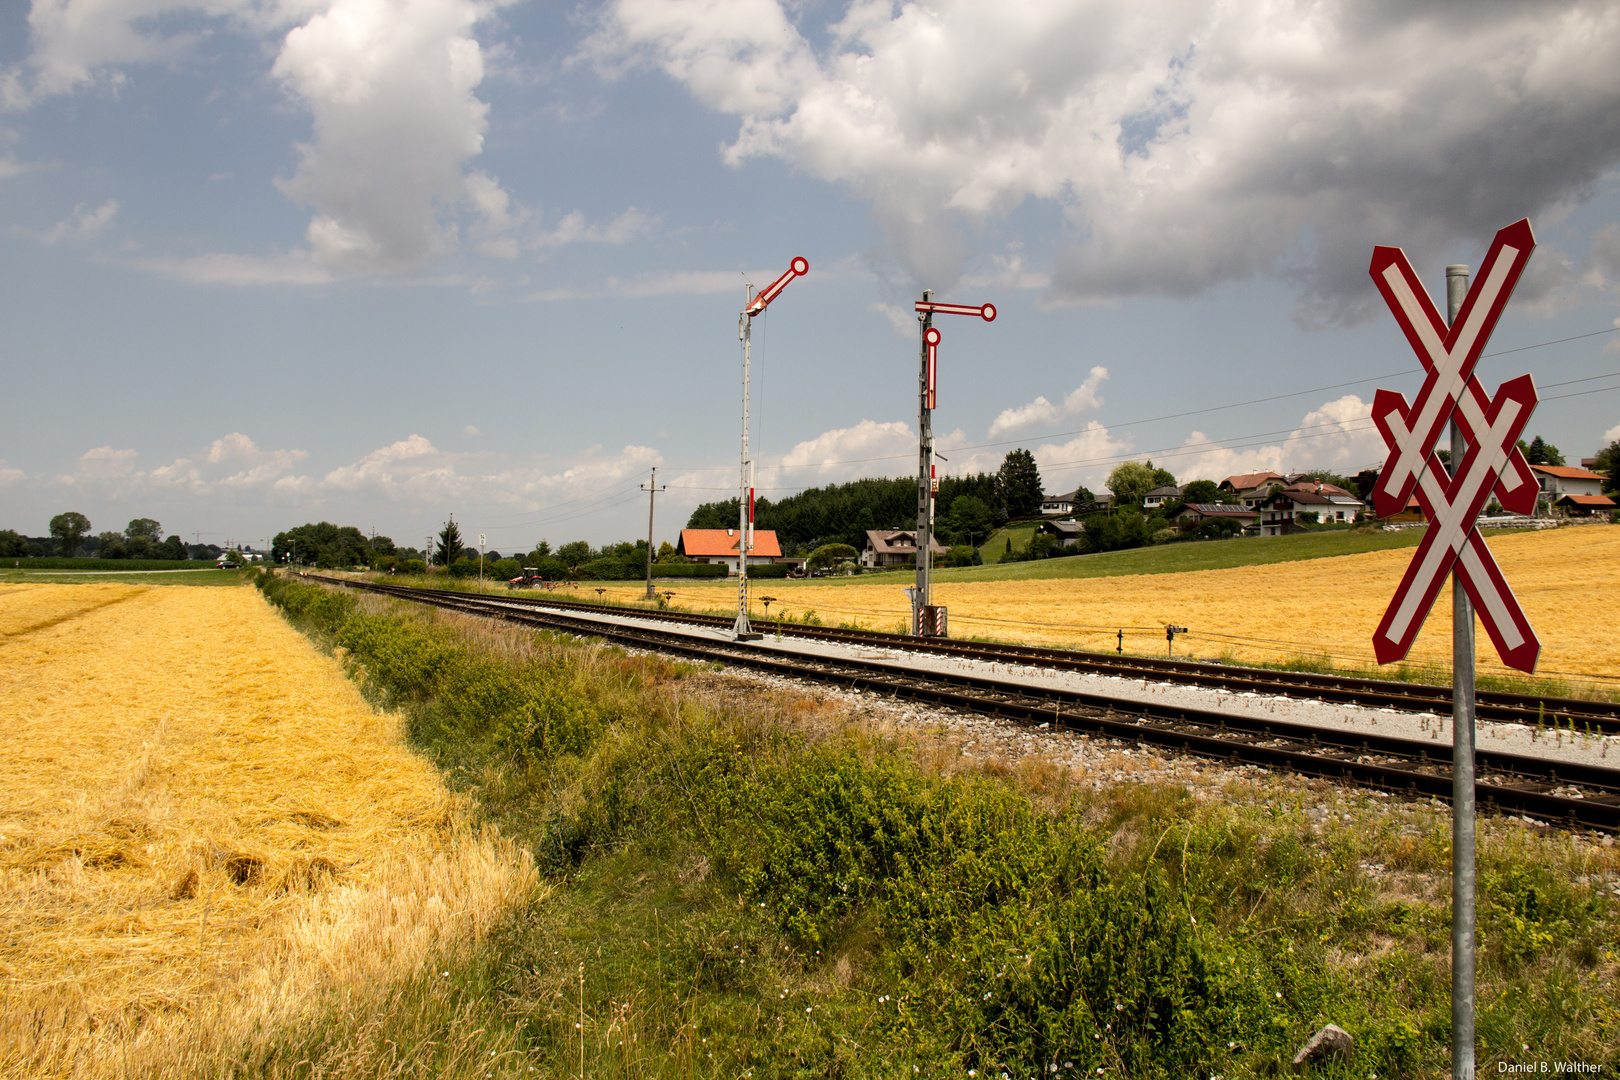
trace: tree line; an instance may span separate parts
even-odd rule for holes
[[[49,519],[49,537],[29,537],[11,529],[0,530],[0,558],[42,557],[166,560],[182,561],[193,558],[211,558],[220,551],[215,545],[186,545],[177,534],[163,538],[161,522],[150,518],[133,518],[122,531],[109,530],[94,534],[92,522],[83,513],[68,510]]]

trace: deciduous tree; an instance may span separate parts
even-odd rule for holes
[[[91,531],[91,522],[82,513],[70,511],[56,515],[50,521],[49,526],[50,534],[59,542],[64,557],[72,557],[84,539]]]
[[[1106,485],[1115,496],[1115,507],[1132,506],[1139,507],[1147,492],[1160,485],[1155,482],[1157,478],[1154,469],[1149,465],[1138,462],[1128,461],[1116,466],[1109,475]]]

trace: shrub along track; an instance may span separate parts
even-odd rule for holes
[[[686,634],[627,626],[542,609],[538,604],[438,590],[405,588],[370,582],[311,577],[315,580],[472,614],[607,640],[618,644],[933,704],[1020,722],[1144,744],[1236,765],[1257,765],[1416,797],[1451,798],[1450,748],[1423,741],[1348,732],[1206,710],[1176,708],[969,675],[915,670],[850,658],[789,657],[737,643],[699,639]],[[1620,831],[1620,770],[1486,751],[1476,753],[1477,803],[1484,809],[1513,813],[1568,827]],[[640,611],[580,605],[599,613],[642,616]],[[891,635],[863,635],[862,644],[874,644],[871,638],[906,641]]]
[[[1329,703],[1447,715],[1452,711],[1451,688],[1350,676],[1261,669],[1230,665],[1022,645],[925,638],[877,631],[760,621],[755,628],[787,636],[993,662],[1018,664],[1134,679],[1147,679],[1209,688],[1277,696],[1302,695]],[[1620,735],[1620,703],[1505,692],[1476,692],[1476,718],[1490,722],[1548,725],[1587,734]],[[620,607],[508,593],[498,601],[514,606],[624,615],[676,624],[727,629],[734,624],[734,617]],[[405,598],[442,591],[369,582],[364,586]]]

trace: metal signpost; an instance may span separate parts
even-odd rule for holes
[[[993,303],[976,306],[934,303],[932,290],[925,290],[922,299],[915,304],[921,335],[919,382],[919,471],[917,531],[916,586],[906,590],[912,606],[912,633],[918,637],[944,636],[948,630],[945,609],[931,604],[931,553],[934,503],[938,485],[934,462],[934,443],[930,416],[936,405],[938,347],[942,336],[932,324],[934,314],[972,315],[992,323],[997,315]]]
[[[1503,507],[1526,515],[1534,510],[1538,485],[1516,444],[1538,400],[1530,375],[1504,382],[1492,399],[1473,377],[1474,368],[1536,244],[1527,218],[1498,231],[1471,289],[1466,265],[1447,267],[1448,318],[1443,320],[1400,248],[1376,247],[1370,272],[1428,374],[1411,406],[1401,394],[1378,389],[1372,416],[1391,451],[1373,492],[1374,510],[1381,519],[1402,511],[1414,492],[1430,524],[1374,636],[1375,654],[1380,665],[1404,659],[1449,573],[1453,578],[1453,784],[1452,1075],[1457,1080],[1475,1076],[1475,610],[1505,665],[1528,672],[1534,671],[1541,644],[1476,527],[1476,518],[1493,490]],[[1449,471],[1434,452],[1448,419],[1452,423]]]
[[[809,269],[807,259],[796,257],[791,261],[789,270],[750,299],[752,285],[746,286],[744,311],[739,315],[739,337],[742,343],[743,365],[742,422],[738,547],[739,561],[738,613],[733,630],[734,640],[756,640],[763,636],[752,631],[748,620],[748,587],[747,560],[753,545],[753,505],[754,501],[753,464],[749,455],[749,397],[752,318],[762,312],[794,278],[805,275]]]

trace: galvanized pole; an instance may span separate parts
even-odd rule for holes
[[[927,335],[932,323],[932,311],[918,315],[920,331],[919,396],[919,468],[918,481],[916,583],[912,596],[912,632],[925,636],[929,629],[923,625],[924,610],[931,602],[930,585],[932,522],[932,500],[931,483],[933,444],[931,425],[931,412],[928,401],[928,354]],[[932,302],[933,290],[924,290],[922,296],[924,303]]]
[[[750,375],[751,319],[747,309],[751,304],[753,286],[745,285],[745,308],[739,319],[739,336],[742,342],[743,372],[741,454],[738,545],[739,563],[738,594],[738,614],[734,624],[734,640],[752,640],[762,636],[752,632],[748,617],[748,592],[747,559],[751,545],[748,526],[750,485],[749,430],[749,397]]]
[[[484,552],[486,543],[486,538],[485,534],[479,533],[480,547],[479,582],[479,593],[484,592],[483,583]]]
[[[1476,958],[1475,771],[1475,621],[1469,597],[1463,587],[1460,572],[1453,571],[1453,770],[1452,1071],[1453,1080],[1472,1080],[1475,1076],[1475,964]],[[1464,264],[1446,267],[1448,323],[1454,324],[1468,291],[1470,268]],[[1462,429],[1454,416],[1451,429],[1451,472],[1455,477],[1469,449]]]
[[[666,489],[656,486],[656,466],[651,469],[651,477],[648,485],[644,485],[642,489],[649,492],[649,524],[647,546],[646,575],[646,600],[652,600],[656,599],[652,584],[651,573],[653,558],[653,526],[654,500],[656,493]]]

